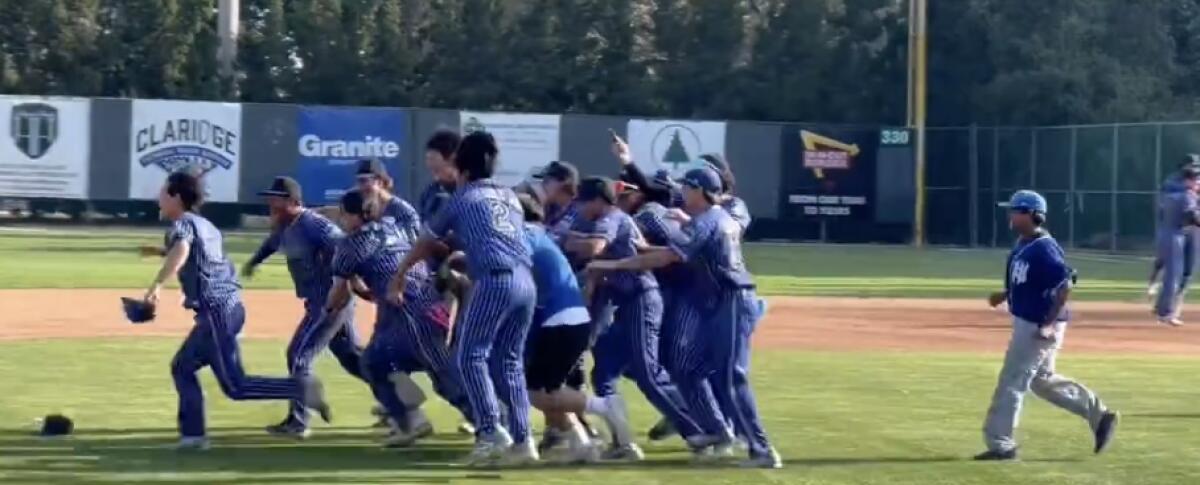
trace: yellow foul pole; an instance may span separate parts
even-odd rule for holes
[[[908,126],[914,133],[915,183],[915,199],[913,233],[913,244],[921,248],[925,242],[925,174],[926,170],[925,155],[926,86],[927,0],[909,0],[909,9],[908,104]]]

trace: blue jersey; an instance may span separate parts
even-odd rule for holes
[[[452,199],[427,226],[427,230],[433,237],[444,239],[451,231],[465,250],[469,276],[475,281],[496,271],[509,271],[519,266],[527,268],[531,266],[530,248],[525,234],[523,211],[514,192],[509,188],[490,179],[485,179],[471,182],[459,188]]]
[[[694,216],[684,229],[683,234],[669,245],[688,265],[694,280],[691,286],[701,297],[713,296],[722,291],[741,288],[752,288],[754,283],[744,264],[741,248],[741,227],[721,206],[713,206],[704,213]]]
[[[547,318],[569,308],[584,306],[582,295],[574,273],[567,259],[561,250],[548,235],[546,229],[540,226],[530,224],[525,227],[532,254],[534,280],[537,288],[537,307],[535,313]]]
[[[297,297],[316,302],[323,303],[327,297],[332,281],[331,262],[338,242],[343,236],[342,231],[328,219],[311,210],[304,210],[288,226],[274,230],[249,261],[251,265],[258,265],[277,251],[282,250],[286,257],[286,262]]]
[[[1005,281],[1005,286],[1010,313],[1014,316],[1033,323],[1040,324],[1049,320],[1051,308],[1058,293],[1070,285],[1073,273],[1072,269],[1066,264],[1064,252],[1055,240],[1047,234],[1043,233],[1031,239],[1021,238],[1008,256]],[[1069,313],[1065,307],[1056,320],[1064,321],[1068,319]]]
[[[594,231],[592,236],[601,239],[606,243],[603,251],[598,255],[596,259],[617,260],[632,257],[638,254],[639,243],[644,244],[644,239],[634,220],[627,214],[616,208],[611,208],[608,213],[594,221]],[[605,286],[619,293],[628,294],[639,292],[643,290],[657,288],[658,284],[651,272],[646,270],[623,270],[609,273],[604,282]]]
[[[390,217],[401,234],[408,238],[411,243],[415,242],[420,233],[421,219],[417,212],[408,202],[393,194],[386,204],[381,215],[383,217]]]
[[[651,202],[643,205],[633,217],[648,244],[665,247],[680,237],[681,228],[678,222],[666,217],[667,208],[658,203]],[[654,271],[655,278],[662,287],[673,287],[682,286],[687,280],[687,272],[683,265],[675,264]]]
[[[1193,225],[1200,219],[1200,208],[1197,201],[1197,195],[1189,190],[1183,189],[1175,191],[1165,191],[1159,195],[1158,212],[1159,230],[1171,234],[1176,234]]]
[[[223,239],[220,231],[205,218],[194,213],[187,212],[180,219],[173,222],[164,237],[164,247],[168,252],[177,244],[182,242],[190,245],[190,251],[178,274],[178,280],[184,295],[183,307],[191,309],[221,307],[237,303],[240,298],[240,287],[234,267],[223,253]]]

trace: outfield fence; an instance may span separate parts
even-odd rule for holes
[[[1114,251],[1145,250],[1153,245],[1157,193],[1161,184],[1187,153],[1200,152],[1200,122],[1176,122],[1038,127],[935,127],[927,130],[927,238],[930,243],[975,246],[1003,246],[1009,244],[1005,214],[995,206],[1017,189],[1032,188],[1047,196],[1050,207],[1048,226],[1062,243],[1074,247]]]

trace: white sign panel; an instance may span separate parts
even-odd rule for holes
[[[633,158],[640,168],[648,174],[664,169],[671,171],[673,176],[682,176],[687,170],[696,166],[701,155],[711,153],[725,155],[726,124],[722,122],[657,120],[630,120],[627,127],[628,141]]]
[[[0,196],[36,198],[57,198],[86,199],[89,179],[90,125],[90,103],[87,99],[10,96],[0,96],[0,133],[5,135],[0,141]]]
[[[536,170],[552,161],[559,160],[559,149],[561,117],[557,115],[500,113],[460,112],[460,122],[463,133],[468,133],[478,130],[488,131],[496,138],[500,153],[495,179],[501,183],[508,185],[515,185],[526,179]]]
[[[134,100],[132,110],[130,177],[130,198],[155,201],[167,174],[181,170],[192,170],[202,174],[208,200],[216,202],[236,202],[238,197],[240,164],[241,108],[239,104],[227,103],[146,100]]]

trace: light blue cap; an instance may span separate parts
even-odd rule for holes
[[[1019,190],[1013,194],[1008,202],[1003,202],[998,205],[1005,207],[1011,210],[1024,210],[1043,214],[1047,213],[1048,207],[1046,200],[1043,196],[1036,192],[1031,190]]]

